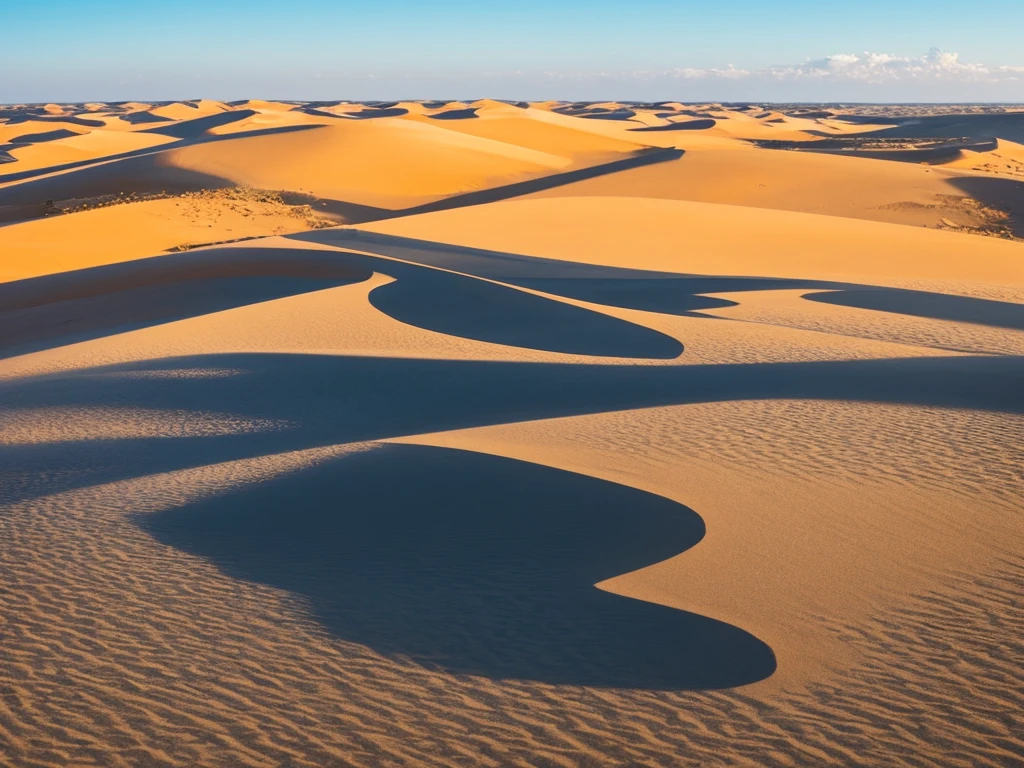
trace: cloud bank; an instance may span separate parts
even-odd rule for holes
[[[760,68],[678,68],[656,71],[581,73],[543,73],[550,86],[546,91],[555,98],[600,99],[608,98],[661,100],[675,98],[687,101],[926,102],[1024,102],[1024,66],[995,65],[962,61],[957,53],[933,48],[923,55],[915,57],[873,52],[835,54],[794,64],[768,66]],[[525,80],[527,73],[515,73]]]
[[[1024,81],[1024,66],[995,66],[961,61],[957,53],[933,48],[925,55],[915,58],[898,56],[886,53],[840,53],[794,65],[769,67],[757,70],[747,70],[730,67],[725,69],[705,69],[683,68],[660,73],[665,76],[691,80],[709,80],[768,79],[782,81],[806,79],[824,81],[844,81],[880,84],[884,83],[926,81],[960,83],[991,83]],[[635,73],[642,78],[646,73]]]

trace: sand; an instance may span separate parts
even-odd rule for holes
[[[37,144],[33,144],[10,150],[10,155],[18,162],[17,169],[21,171],[45,169],[50,167],[104,158],[108,156],[148,149],[168,143],[173,140],[163,136],[136,132],[97,129],[69,137]]]
[[[309,130],[243,138],[229,142],[205,144],[168,152],[165,165],[211,175],[236,183],[272,189],[297,190],[340,201],[387,208],[407,207],[461,192],[539,176],[568,165],[568,160],[556,155],[476,137],[458,135],[438,126],[395,120],[378,125],[370,121],[341,122]]]
[[[833,155],[759,151],[749,146],[709,147],[701,143],[692,144],[682,135],[677,141],[687,149],[685,156],[674,162],[628,171],[614,176],[583,181],[562,188],[536,193],[537,197],[587,196],[592,195],[670,199],[788,210],[936,228],[943,228],[943,218],[967,226],[984,226],[989,218],[978,207],[965,204],[969,199],[956,183],[964,176],[950,169],[964,167],[953,163],[934,168],[915,164],[869,159],[852,159]]]
[[[967,281],[1002,286],[1016,286],[1021,275],[1019,243],[832,216],[680,200],[593,196],[505,201],[488,206],[462,208],[364,225],[364,229],[387,234],[550,259],[576,261],[586,252],[586,263],[686,273],[826,280],[870,280],[875,284],[893,282]]]
[[[0,229],[0,247],[5,255],[0,267],[0,283],[115,263],[211,243],[265,236],[268,232],[283,233],[303,230],[331,222],[306,206],[290,206],[275,198],[252,193],[219,191],[186,195],[99,207],[67,215],[16,223]]]
[[[1024,762],[1020,657],[1024,481],[1024,256],[1006,187],[1013,143],[941,166],[763,148],[745,141],[777,128],[803,143],[825,121],[850,134],[851,124],[774,108],[536,104],[524,108],[487,101],[399,105],[401,116],[326,117],[278,103],[130,105],[171,119],[137,125],[126,135],[161,137],[161,143],[92,156],[72,168],[0,166],[0,202],[9,217],[0,230],[0,548],[6,576],[0,596],[0,761],[20,765],[828,765],[1001,766]],[[254,113],[182,137],[138,130],[242,110]],[[637,132],[633,128],[697,116],[716,116],[706,130]],[[621,165],[645,147],[679,147],[646,165]],[[585,117],[627,107],[641,120]],[[143,183],[180,185],[147,200]],[[432,119],[431,114],[475,109],[477,117]],[[106,199],[119,183],[134,199]],[[54,118],[80,114],[54,104]]]

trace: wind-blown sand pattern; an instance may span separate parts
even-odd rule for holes
[[[1024,111],[746,109],[721,105],[478,102],[25,105],[0,112],[0,763],[21,766],[741,765],[1000,766],[1024,764],[1024,558],[1024,176]]]

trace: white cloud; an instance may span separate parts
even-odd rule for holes
[[[615,99],[636,100],[732,101],[883,102],[981,102],[1024,103],[1024,64],[985,64],[962,60],[958,54],[935,48],[918,57],[882,52],[838,53],[797,63],[762,67],[738,66],[634,70],[518,72],[492,72],[470,90],[502,93],[501,98],[544,98],[599,101]]]
[[[671,70],[662,74],[672,77],[689,80],[750,79],[786,81],[793,80],[843,81],[869,83],[908,82],[923,82],[995,83],[1016,80],[1024,76],[1024,66],[992,66],[961,61],[957,53],[932,48],[926,55],[914,58],[884,53],[839,53],[794,65],[774,66],[756,70],[707,68],[703,69],[690,68]]]
[[[716,79],[742,79],[750,76],[753,73],[749,70],[734,68],[731,64],[725,69],[714,68],[708,69],[703,69],[685,68],[672,70],[666,74],[683,79],[703,79],[707,78]]]

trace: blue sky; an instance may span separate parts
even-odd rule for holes
[[[317,0],[192,0],[156,2],[137,0],[51,0],[45,3],[19,2],[4,11],[4,41],[0,49],[0,102],[204,98],[386,99],[405,98],[625,99],[704,100],[1024,101],[1024,0],[990,0],[972,5],[959,0],[851,0],[842,4],[820,0],[654,0],[570,2],[563,0],[435,0],[367,0],[357,3]]]

